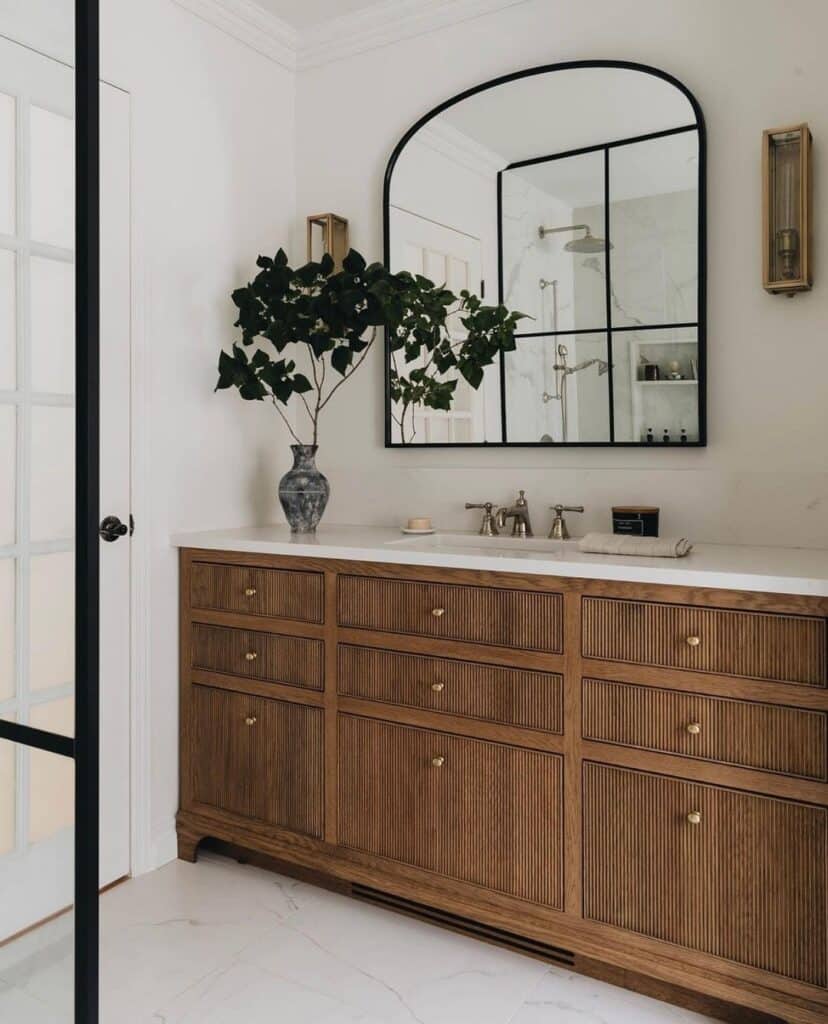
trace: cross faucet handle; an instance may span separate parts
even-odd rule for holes
[[[555,512],[555,517],[553,521],[549,536],[551,539],[565,540],[569,539],[569,533],[563,513],[566,512],[573,512],[584,513],[584,506],[566,506],[558,504],[549,507]]]
[[[484,514],[479,532],[481,536],[494,536],[498,534],[498,529],[495,521],[494,510],[494,503],[490,502],[478,503],[474,503],[466,502],[464,507],[468,510],[473,509],[480,509],[484,510]]]

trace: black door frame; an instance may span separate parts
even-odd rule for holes
[[[75,781],[74,1024],[99,1024],[99,621],[99,359],[100,335],[99,296],[99,0],[75,0],[76,266],[75,302],[76,389],[75,604],[75,728],[74,739],[16,723],[0,721],[0,739],[74,759]]]

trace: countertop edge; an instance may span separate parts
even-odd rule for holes
[[[653,559],[653,565],[631,564],[621,556],[594,556],[598,561],[588,563],[563,560],[545,560],[541,557],[516,559],[507,555],[489,556],[476,553],[454,553],[442,551],[419,551],[391,547],[385,544],[369,545],[356,543],[346,546],[316,541],[252,539],[232,536],[232,532],[209,531],[204,533],[184,532],[173,535],[171,545],[177,548],[234,551],[249,554],[269,554],[290,557],[320,558],[388,564],[470,569],[499,572],[675,586],[687,586],[823,598],[828,598],[828,580],[823,578],[769,573],[691,568],[680,565],[681,559]]]

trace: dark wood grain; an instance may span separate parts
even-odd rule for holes
[[[828,984],[826,913],[828,858],[828,813],[827,809],[587,762],[584,767],[584,913],[586,917],[820,986]],[[687,814],[700,813],[700,824],[690,824]]]
[[[642,748],[824,781],[828,770],[828,713],[753,702],[729,700],[598,679],[585,679],[583,686],[583,735],[586,739]]]
[[[509,725],[558,733],[563,732],[563,680],[560,674],[534,672],[469,661],[407,654],[401,652],[341,644],[338,649],[338,692],[342,695],[362,698]]]
[[[324,614],[323,575],[317,572],[295,571],[203,562],[193,562],[191,569],[190,586],[191,604],[194,609],[214,610],[277,618],[293,619],[321,623]]]
[[[814,616],[794,616],[715,608],[704,608],[626,600],[585,597],[583,604],[583,654],[587,657],[786,682],[826,687],[826,619]],[[699,641],[695,647],[688,643],[693,639]]]
[[[554,907],[563,906],[563,849],[562,760],[557,756],[349,716],[341,714],[339,732],[340,749],[339,784],[340,841],[343,845],[409,863],[427,870]]]
[[[422,583],[342,575],[339,580],[338,622],[341,626],[404,633],[558,653],[563,649],[563,607],[561,594],[432,583]]]
[[[191,641],[191,664],[194,669],[224,673],[259,680],[317,690],[322,690],[324,685],[324,654],[325,646],[323,641],[285,635],[218,627],[195,623],[192,628]]]

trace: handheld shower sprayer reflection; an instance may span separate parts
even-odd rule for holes
[[[610,366],[609,361],[598,358],[591,358],[571,366],[567,364],[568,348],[560,342],[557,347],[558,360],[553,366],[555,377],[555,393],[543,392],[541,396],[544,405],[553,400],[559,401],[561,410],[561,423],[562,441],[566,442],[568,438],[567,382],[570,376],[592,366],[597,366],[599,377],[608,373]]]
[[[548,235],[563,232],[584,231],[583,237],[573,239],[564,245],[564,250],[568,252],[586,254],[592,254],[605,251],[608,245],[604,239],[592,235],[591,228],[586,224],[575,224],[563,226],[551,227],[538,226],[538,236],[542,241]],[[609,249],[613,248],[611,243]]]

